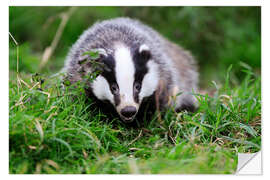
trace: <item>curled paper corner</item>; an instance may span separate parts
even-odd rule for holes
[[[261,161],[262,163],[261,155],[261,151],[260,151],[256,153],[238,153],[238,162],[236,174],[243,175],[262,175],[262,170]]]

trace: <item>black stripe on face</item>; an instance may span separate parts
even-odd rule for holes
[[[101,61],[103,62],[105,66],[101,74],[100,75],[104,77],[107,81],[110,87],[111,92],[114,96],[115,107],[116,106],[120,104],[120,99],[119,90],[117,94],[117,89],[115,91],[115,88],[119,88],[117,84],[116,78],[115,67],[115,60],[112,55],[108,55],[107,57],[103,57]]]
[[[148,61],[151,57],[151,55],[149,51],[144,51],[141,53],[140,54],[138,48],[134,53],[133,60],[135,68],[135,79],[134,83],[133,92],[134,99],[136,103],[139,103],[139,95],[141,88],[143,79],[145,75],[148,71],[147,65],[146,67]]]

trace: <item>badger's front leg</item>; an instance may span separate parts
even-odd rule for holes
[[[158,87],[155,93],[155,97],[156,105],[157,110],[160,110],[168,108],[173,108],[178,112],[185,110],[192,112],[193,112],[197,109],[198,105],[197,99],[196,98],[194,94],[190,91],[180,90],[179,86],[174,86],[170,88],[164,79],[161,79],[159,82]]]
[[[183,92],[183,93],[176,97],[176,108],[175,108],[177,112],[179,112],[185,110],[192,112],[194,112],[198,107],[198,103],[196,97],[190,92]]]

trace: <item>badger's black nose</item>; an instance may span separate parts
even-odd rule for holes
[[[127,118],[130,118],[135,115],[137,111],[136,108],[137,107],[131,106],[127,106],[121,110],[121,115]]]

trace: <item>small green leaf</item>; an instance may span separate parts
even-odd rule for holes
[[[99,52],[96,50],[90,50],[92,51],[87,51],[82,54],[84,55],[88,55],[89,56],[91,60],[95,60],[99,58],[100,56]]]
[[[82,59],[84,60],[81,60],[77,63],[81,65],[87,62],[87,59]]]
[[[66,86],[70,86],[71,84],[72,83],[68,80],[66,80],[62,83]]]

